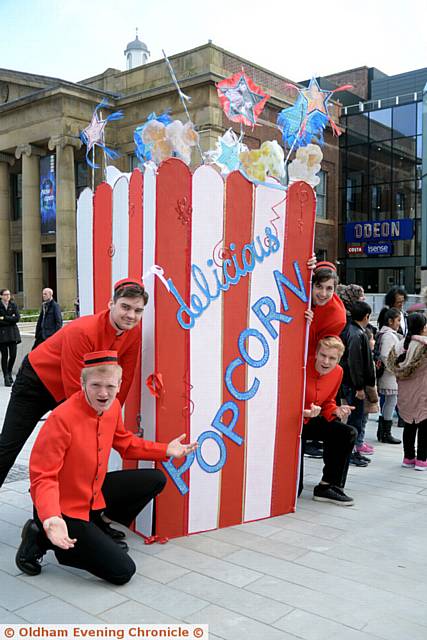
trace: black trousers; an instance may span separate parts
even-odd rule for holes
[[[117,545],[97,524],[101,517],[101,511],[90,511],[90,522],[62,515],[67,524],[69,536],[77,539],[73,549],[64,550],[50,544],[35,510],[35,519],[40,529],[39,543],[42,550],[53,549],[57,559],[60,564],[85,570],[94,575],[111,583],[119,585],[127,583],[137,570],[135,564],[126,551]],[[162,471],[151,469],[133,469],[107,473],[102,489],[106,505],[104,514],[111,519],[128,527],[146,505],[164,489],[166,478]]]
[[[412,424],[404,422],[403,435],[403,439],[404,457],[412,460],[415,458],[421,461],[425,461],[427,458],[427,419],[419,423],[412,423]],[[415,451],[415,443],[418,435],[417,447],[417,451]]]
[[[25,357],[14,382],[0,437],[0,488],[28,438],[42,416],[57,406],[58,404],[43,384],[32,367],[27,357]]]
[[[316,418],[312,418],[303,426],[302,435],[302,440],[319,440],[323,442],[323,456],[324,464],[322,480],[337,487],[344,488],[348,472],[350,455],[353,449],[357,434],[357,431],[355,427],[343,423],[338,420],[328,421],[321,415]],[[303,447],[301,447],[300,481],[299,496],[303,487]]]
[[[12,374],[12,370],[16,359],[17,351],[17,345],[14,341],[9,343],[4,343],[0,344],[1,362],[1,366],[4,378],[5,377]]]

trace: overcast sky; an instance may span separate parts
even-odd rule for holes
[[[204,44],[210,39],[217,45],[295,81],[315,75],[323,75],[364,65],[376,67],[390,75],[427,66],[427,0],[326,0],[322,2],[278,0],[263,2],[220,0],[11,0],[0,0],[0,67],[62,78],[75,81],[100,73],[109,67],[125,69],[124,48],[135,36],[135,27],[139,27],[139,37],[148,45],[152,60],[160,59],[162,47],[170,55]]]

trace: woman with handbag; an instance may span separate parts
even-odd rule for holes
[[[12,386],[13,381],[12,374],[13,367],[16,359],[17,350],[17,346],[21,341],[20,333],[17,324],[20,319],[20,315],[16,303],[11,300],[11,295],[9,289],[0,289],[0,342],[1,364],[4,380],[4,385],[8,387]]]

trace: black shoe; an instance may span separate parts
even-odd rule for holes
[[[314,458],[318,459],[323,457],[323,450],[319,449],[314,443],[305,443],[304,450],[304,455],[310,458]]]
[[[113,538],[113,540],[116,544],[118,546],[127,552],[129,551],[129,547],[127,543],[122,539],[119,539]]]
[[[368,464],[372,462],[372,460],[370,458],[359,453],[360,457],[360,459],[367,462]]]
[[[13,386],[13,383],[14,381],[11,373],[9,373],[8,376],[9,381]]]
[[[4,386],[6,387],[10,387],[12,386],[12,382],[8,376],[4,376]]]
[[[352,506],[354,502],[353,498],[345,494],[343,490],[335,486],[331,485],[325,485],[319,484],[314,488],[313,495],[313,500],[318,501],[326,502],[330,502],[338,505],[339,506]]]
[[[44,554],[38,543],[38,538],[40,531],[35,521],[30,519],[26,523],[23,528],[21,536],[22,540],[17,552],[15,559],[16,565],[20,570],[28,575],[33,576],[40,574],[41,570],[40,562]]]
[[[368,466],[368,462],[364,460],[360,453],[356,452],[353,452],[350,457],[350,459],[349,463],[352,465],[359,467],[364,467]]]

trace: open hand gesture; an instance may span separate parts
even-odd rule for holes
[[[184,433],[169,443],[167,448],[166,455],[171,457],[178,458],[185,456],[194,451],[198,447],[197,442],[183,444],[182,441],[186,438],[186,434]]]
[[[56,546],[62,549],[66,550],[74,547],[74,543],[78,540],[69,538],[66,522],[60,517],[54,516],[46,519],[43,523],[43,527],[49,540]]]
[[[303,412],[303,417],[306,418],[311,419],[316,417],[320,415],[321,410],[321,406],[316,405],[312,403],[311,404],[310,409],[304,409]]]
[[[355,408],[354,406],[346,405],[341,405],[336,407],[335,414],[340,420],[346,419]]]

